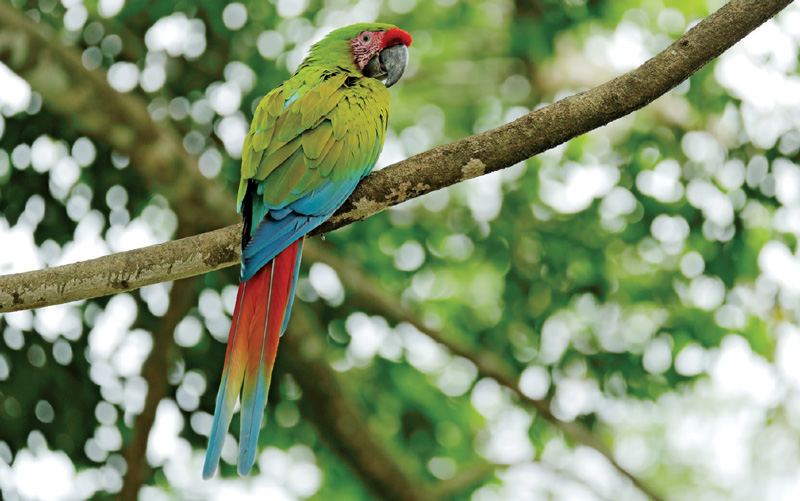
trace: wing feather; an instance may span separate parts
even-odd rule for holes
[[[321,106],[323,101],[322,100],[320,86],[318,86],[311,89],[307,94],[302,101],[300,111],[304,117],[310,116],[313,113],[317,112]]]
[[[327,144],[332,135],[333,130],[330,121],[326,120],[313,129],[308,130],[302,134],[302,144],[304,152],[307,158],[312,159],[318,158]]]
[[[285,101],[290,97],[285,95],[287,90],[282,87],[278,87],[268,95],[269,100],[267,104],[269,115],[272,117],[278,117],[283,110]]]
[[[325,144],[320,151],[318,156],[315,158],[307,158],[307,164],[310,169],[314,169],[324,162],[336,141],[332,133],[332,126],[331,129],[331,133],[327,140]],[[308,157],[308,153],[306,156]]]
[[[312,191],[313,187],[321,185],[324,180],[320,175],[318,170],[314,169],[308,169],[296,186],[292,189],[291,194],[293,195],[297,195],[296,199]]]
[[[356,151],[358,144],[358,139],[356,133],[350,132],[343,137],[342,141],[343,145],[342,150],[333,167],[330,174],[330,179],[335,182],[350,178],[350,174],[355,170],[360,170],[357,160],[357,156],[361,157],[360,152]]]
[[[298,99],[289,106],[281,118],[284,118],[284,122],[277,132],[277,139],[284,141],[289,141],[305,130],[302,127],[303,117],[301,111],[302,103],[303,99]]]
[[[259,151],[263,151],[271,144],[275,129],[274,127],[271,127],[262,131],[254,133],[247,137],[253,137],[250,145],[254,150]]]
[[[289,196],[292,190],[299,182],[307,171],[304,154],[301,150],[296,150],[289,159],[281,164],[270,177],[272,189],[264,191],[264,202],[271,207],[282,207],[286,205],[285,199]]]
[[[318,169],[321,176],[327,178],[341,155],[344,146],[344,142],[340,140],[335,140],[334,136],[334,142],[324,159],[324,161],[319,164]]]
[[[258,107],[249,133],[243,146],[242,178],[256,180],[256,193],[249,217],[254,218],[250,227],[254,233],[261,220],[271,211],[284,208],[305,197],[310,196],[326,184],[357,181],[371,170],[377,159],[376,153],[381,149],[388,109],[388,93],[382,84],[371,79],[364,79],[345,85],[347,74],[319,74],[319,80],[313,83],[290,80],[264,97]],[[247,189],[246,183],[239,191],[240,204]]]
[[[259,165],[253,177],[256,179],[263,180],[265,179],[288,159],[297,152],[301,144],[301,137],[297,137],[273,151],[268,150],[267,155]]]

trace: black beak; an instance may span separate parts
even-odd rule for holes
[[[363,69],[363,74],[368,77],[376,78],[384,81],[386,88],[390,87],[399,81],[408,65],[408,50],[405,44],[400,43],[384,49],[377,55],[372,58]]]

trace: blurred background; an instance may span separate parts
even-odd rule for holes
[[[640,500],[652,495],[677,500],[800,499],[800,165],[800,75],[798,71],[800,8],[795,3],[679,87],[644,109],[511,168],[435,192],[308,243],[290,329],[282,340],[255,472],[245,479],[235,475],[238,417],[234,419],[217,478],[199,480],[236,292],[236,268],[98,299],[0,316],[0,489],[5,500],[148,499],[471,499]],[[258,99],[294,72],[312,43],[334,28],[360,21],[392,22],[411,33],[410,67],[392,93],[392,115],[380,166],[495,126],[635,68],[725,2],[717,0],[496,0],[288,0],[177,2],[130,0],[4,0],[0,2],[0,233],[0,274],[14,273],[74,262],[207,231],[238,221],[233,202],[242,142]]]

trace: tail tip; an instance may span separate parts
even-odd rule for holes
[[[254,463],[254,458],[245,457],[240,459],[237,469],[240,476],[245,476],[249,475],[252,470]],[[208,480],[212,478],[215,474],[217,469],[217,465],[213,463],[207,463],[204,467],[202,477],[204,480]]]
[[[240,458],[240,460],[237,469],[240,476],[248,476],[253,468],[254,461],[246,459]]]
[[[207,461],[203,469],[202,478],[205,480],[209,480],[215,475],[217,467],[217,463],[212,463]]]

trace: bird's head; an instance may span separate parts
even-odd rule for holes
[[[364,76],[382,80],[387,87],[394,85],[402,76],[408,64],[408,48],[412,43],[411,35],[399,28],[390,24],[374,23],[359,23],[332,31],[321,41],[313,46],[307,61],[313,60],[324,61],[331,58],[348,58],[350,63]]]

